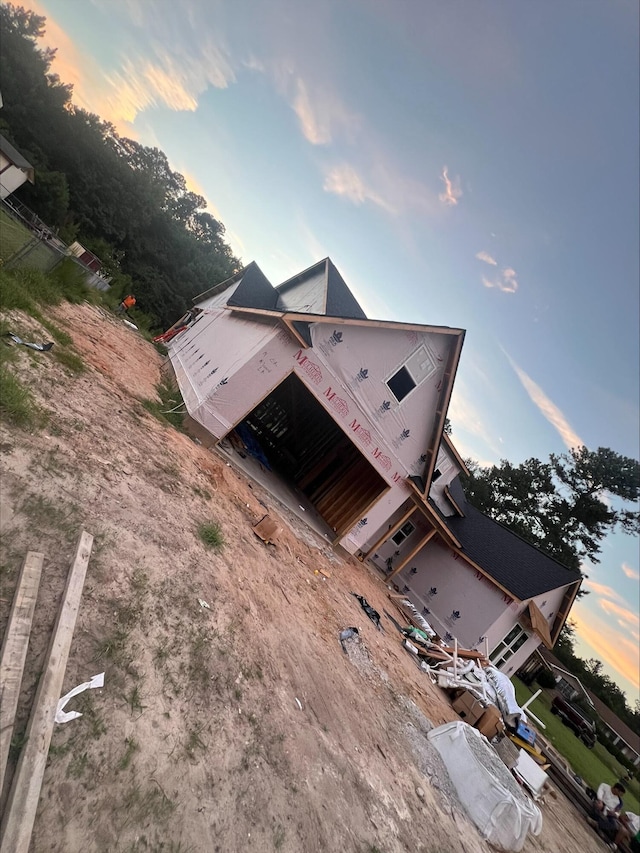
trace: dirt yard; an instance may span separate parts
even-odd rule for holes
[[[19,744],[79,531],[86,529],[96,537],[65,679],[65,691],[105,670],[105,688],[84,693],[67,707],[83,711],[82,718],[55,727],[32,844],[35,853],[111,851],[346,853],[479,853],[490,849],[467,818],[426,735],[429,728],[456,719],[446,695],[430,683],[401,646],[399,633],[383,615],[384,633],[376,631],[350,592],[362,593],[380,613],[389,608],[385,585],[357,560],[337,556],[296,518],[219,456],[154,418],[139,401],[154,398],[164,361],[138,334],[94,307],[65,305],[52,312],[51,319],[70,334],[87,370],[73,375],[47,354],[20,350],[20,375],[50,415],[46,427],[31,434],[3,425],[0,432],[2,513],[0,628],[5,627],[20,565],[27,549],[46,554],[15,741]],[[542,835],[526,840],[525,853],[594,853],[607,849],[561,795],[546,797]],[[197,534],[200,522],[219,522],[225,540],[221,551],[207,550]],[[265,545],[251,530],[267,511],[279,524],[275,545]],[[359,625],[362,637],[344,654],[337,639],[340,629]],[[24,316],[20,325],[46,340],[47,334]]]

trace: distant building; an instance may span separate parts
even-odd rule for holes
[[[0,199],[4,199],[26,182],[35,183],[35,175],[34,168],[4,136],[0,135]]]

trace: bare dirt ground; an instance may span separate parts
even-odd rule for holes
[[[381,613],[389,607],[383,583],[358,561],[336,555],[298,520],[216,454],[155,419],[139,401],[154,398],[164,359],[136,333],[94,307],[65,305],[52,312],[52,319],[68,331],[87,369],[75,376],[44,353],[21,351],[20,374],[50,415],[47,426],[31,434],[3,425],[0,432],[2,517],[0,628],[4,629],[20,564],[27,549],[46,553],[17,729],[23,731],[78,534],[83,527],[96,537],[65,680],[65,691],[105,669],[105,689],[86,692],[69,704],[84,716],[55,729],[32,843],[32,851],[182,851],[264,851],[352,853],[479,853],[490,849],[467,818],[425,733],[429,728],[457,718],[446,695],[430,683],[403,649],[389,619],[382,634],[365,618],[351,591],[364,595]],[[597,852],[606,849],[561,794],[545,799],[543,834],[526,842],[525,853]],[[219,553],[206,549],[196,533],[199,522],[218,521],[226,543]],[[275,546],[265,545],[251,530],[266,511],[280,524]],[[340,628],[359,625],[362,639],[344,655],[337,638]],[[32,320],[21,318],[22,327],[46,336]]]

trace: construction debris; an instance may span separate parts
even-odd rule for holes
[[[64,708],[72,698],[88,689],[102,688],[104,685],[104,679],[105,673],[103,672],[94,676],[87,682],[82,683],[71,690],[59,699],[55,715],[55,722],[60,724],[65,723],[82,716],[82,713],[76,711],[64,712]]]
[[[253,526],[254,533],[266,544],[274,544],[273,538],[278,529],[277,523],[266,514],[258,523]]]
[[[368,602],[363,596],[352,592],[351,594],[359,601],[362,608],[368,617],[376,626],[378,630],[383,630],[380,624],[380,615]]]
[[[34,343],[25,341],[13,333],[7,332],[6,334],[18,345],[22,345],[37,351],[44,352],[50,351],[53,347],[55,343],[51,342],[44,344]]]

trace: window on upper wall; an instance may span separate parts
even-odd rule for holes
[[[413,389],[419,385],[436,371],[437,366],[435,360],[426,347],[423,345],[408,358],[406,362],[387,379],[386,384],[399,403],[410,394]]]
[[[408,521],[391,537],[392,541],[398,546],[416,529],[414,524],[412,522]]]
[[[517,624],[510,631],[503,640],[496,647],[490,655],[490,659],[494,665],[498,668],[503,664],[519,650],[530,637],[524,630],[521,625]]]

